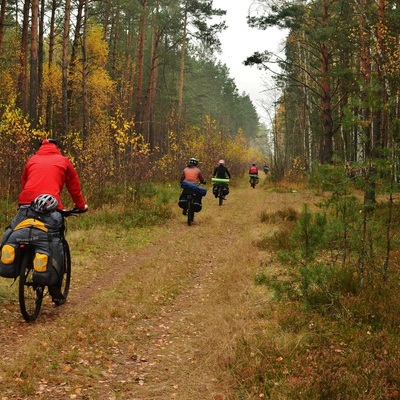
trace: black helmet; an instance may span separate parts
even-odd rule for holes
[[[45,144],[46,143],[51,143],[56,145],[57,147],[58,145],[58,143],[56,139],[49,138],[49,139],[42,140],[41,145]]]
[[[198,164],[198,160],[194,158],[190,158],[188,162],[188,166],[197,166]]]
[[[58,203],[57,199],[53,196],[49,194],[41,194],[32,202],[31,207],[33,210],[38,212],[45,213],[53,211],[57,209]]]

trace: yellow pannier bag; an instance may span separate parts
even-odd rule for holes
[[[35,253],[35,256],[33,264],[35,272],[46,272],[47,268],[48,260],[48,255],[46,254],[39,253]]]
[[[8,265],[14,263],[15,259],[15,249],[13,246],[6,244],[5,244],[2,249],[1,257],[1,261],[3,264]]]
[[[16,261],[16,248],[9,244],[4,244],[1,249],[0,270],[0,276],[2,277],[15,279],[19,275],[19,271],[15,261]]]

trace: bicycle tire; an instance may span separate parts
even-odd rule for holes
[[[69,292],[71,277],[71,258],[69,246],[67,241],[64,238],[63,242],[64,260],[63,273],[61,277],[61,292],[63,295],[63,299],[61,300],[57,300],[57,305],[61,305],[64,304],[67,298]]]
[[[191,226],[192,222],[193,224],[194,218],[193,201],[192,197],[188,202],[187,215],[187,220],[188,226]]]
[[[218,196],[219,202],[219,206],[222,206],[223,202],[223,188],[221,187],[219,187]]]
[[[32,254],[28,253],[23,255],[20,266],[19,289],[19,301],[21,313],[26,322],[31,322],[35,321],[39,314],[41,308],[43,297],[44,287],[36,284],[33,280],[33,263]]]

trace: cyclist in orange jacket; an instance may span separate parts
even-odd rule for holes
[[[194,158],[190,158],[187,165],[183,171],[180,180],[181,184],[184,181],[192,183],[197,185],[201,183],[206,185],[206,182],[202,174],[202,173],[198,167],[198,160]],[[187,204],[186,195],[187,191],[184,189],[180,196],[179,202],[179,206],[183,209],[182,214],[186,216],[187,208]],[[201,195],[196,195],[198,206],[200,212],[201,206]]]
[[[184,181],[184,180],[189,182],[196,183],[200,183],[204,184],[206,183],[201,171],[200,170],[197,166],[198,166],[198,160],[194,158],[190,158],[187,166],[183,171],[180,180],[180,182]]]

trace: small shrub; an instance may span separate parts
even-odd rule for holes
[[[267,286],[269,282],[269,280],[267,276],[264,272],[261,272],[256,275],[255,280],[256,285],[265,285]]]
[[[289,208],[272,213],[271,214],[264,210],[263,209],[260,213],[260,221],[263,223],[273,224],[276,223],[283,221],[288,221],[293,222],[297,220],[298,218],[298,212],[294,209],[290,207]]]
[[[313,259],[317,251],[325,246],[325,238],[326,240],[325,230],[327,223],[326,215],[318,213],[312,214],[309,210],[307,205],[305,205],[304,210],[298,221],[297,225],[291,237],[298,245],[301,251],[301,254],[304,259],[309,260]]]
[[[263,237],[257,241],[256,242],[255,244],[258,249],[263,251],[267,250],[270,246],[270,238],[269,236],[265,236]]]

